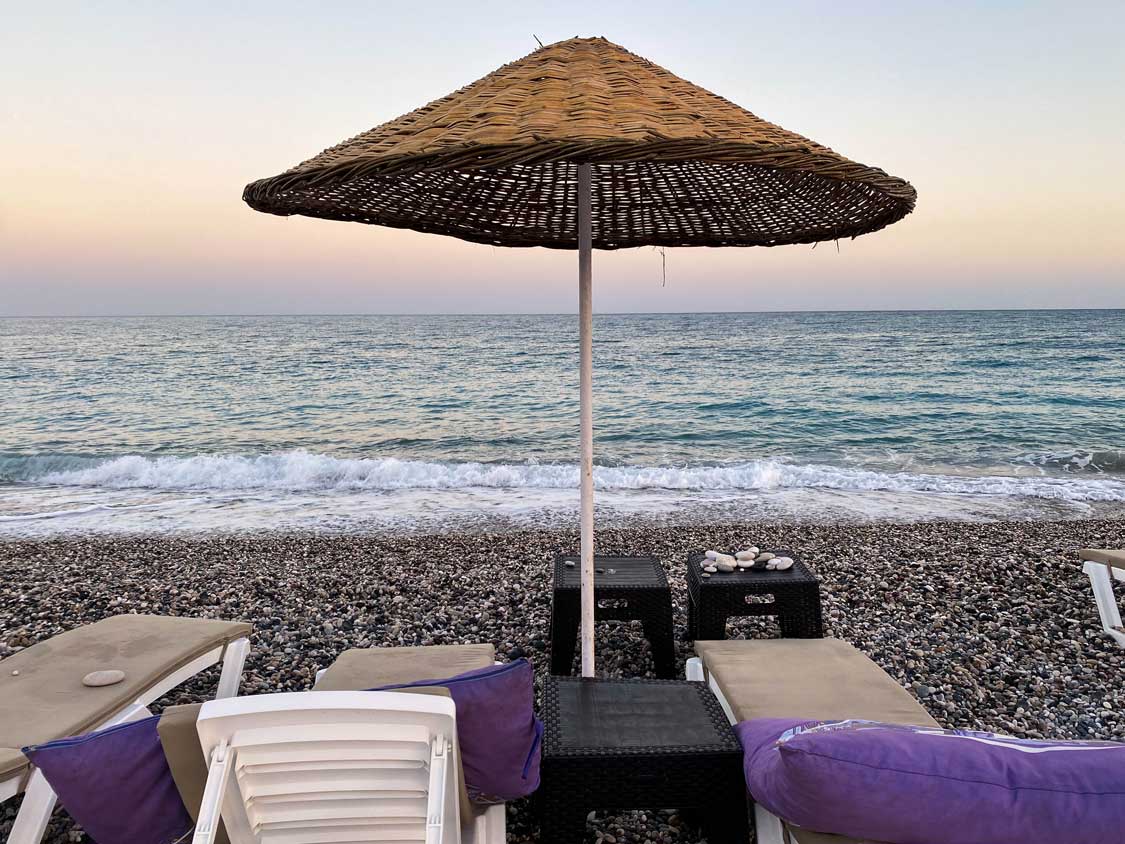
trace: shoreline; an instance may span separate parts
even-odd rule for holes
[[[1125,547],[1125,518],[1054,521],[865,523],[757,522],[686,525],[658,520],[598,530],[598,553],[654,555],[667,566],[672,587],[677,638],[686,624],[685,561],[689,551],[749,544],[791,548],[821,577],[826,634],[849,640],[911,690],[943,725],[1033,737],[1125,740],[1125,651],[1102,634],[1088,583],[1076,554],[1081,547]],[[315,672],[348,647],[491,642],[502,660],[528,656],[540,679],[547,672],[550,606],[550,564],[554,555],[577,550],[577,530],[525,529],[489,533],[373,534],[278,533],[195,536],[146,535],[0,539],[0,657],[75,625],[127,611],[246,619],[256,625],[241,694],[309,689]],[[652,671],[638,625],[605,622],[597,626],[599,672],[644,676]],[[660,811],[596,817],[594,830],[694,844],[696,833]],[[535,821],[523,800],[510,808],[510,841],[536,841]],[[168,694],[162,705],[203,700],[216,680],[209,674]],[[730,636],[778,635],[773,619],[743,619],[728,628]],[[70,821],[56,814],[47,842],[73,841]],[[0,810],[0,838],[11,821],[11,801]],[[677,640],[677,669],[691,653],[690,644]]]

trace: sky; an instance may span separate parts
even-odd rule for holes
[[[0,316],[313,313],[573,313],[577,302],[576,254],[543,249],[502,249],[400,230],[253,212],[240,199],[244,184],[285,170],[324,148],[438,98],[545,43],[579,35],[604,36],[763,117],[911,182],[920,194],[916,212],[891,228],[834,246],[737,249],[668,249],[665,258],[648,248],[594,254],[595,310],[607,312],[974,308],[1125,307],[1125,2],[897,2],[516,2],[21,3],[5,0],[0,47]]]

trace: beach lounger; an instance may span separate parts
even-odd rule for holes
[[[1103,629],[1110,636],[1121,646],[1125,648],[1125,632],[1117,599],[1114,592],[1114,581],[1125,582],[1125,550],[1091,549],[1084,549],[1080,552],[1083,563],[1083,570],[1089,577],[1093,590]]]
[[[196,820],[195,842],[213,843],[220,816],[232,844],[265,840],[459,842],[471,844],[503,844],[507,827],[503,803],[481,808],[469,802],[460,760],[455,707],[448,689],[440,686],[414,687],[380,693],[359,690],[457,675],[495,665],[492,645],[458,645],[348,650],[329,669],[319,672],[313,692],[261,696],[184,708],[184,717],[161,724],[161,737],[180,793]],[[183,726],[199,730],[195,749],[183,749]]]
[[[858,719],[921,726],[939,726],[918,701],[860,651],[840,639],[798,639],[697,641],[695,646],[698,656],[687,661],[687,679],[708,682],[732,724],[757,718],[806,718],[812,720]],[[797,828],[755,804],[755,825],[758,844],[878,844]]]
[[[249,644],[250,625],[240,622],[138,615],[120,615],[65,632],[32,646],[0,662],[0,802],[25,791],[24,799],[9,837],[8,844],[32,844],[41,840],[57,798],[52,788],[21,752],[22,747],[41,744],[59,738],[91,732],[148,716],[147,705],[215,663],[224,663],[216,696],[229,697],[236,695]],[[89,687],[82,680],[93,671],[122,671],[125,677],[112,685]]]

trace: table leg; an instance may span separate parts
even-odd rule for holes
[[[702,818],[704,831],[709,841],[727,844],[748,844],[749,838],[750,819],[745,787],[740,786],[727,793],[706,808]]]
[[[703,641],[725,640],[727,614],[715,608],[701,606],[698,611],[696,638]]]
[[[543,800],[539,840],[541,844],[579,844],[585,839],[587,809],[551,797]]]
[[[579,608],[576,602],[560,596],[556,593],[552,604],[551,627],[551,673],[557,675],[570,675],[573,670],[573,665],[577,644],[579,617]]]
[[[645,637],[649,641],[656,677],[663,679],[675,679],[675,652],[671,600],[669,595],[667,603],[656,615],[647,615],[642,621]]]
[[[823,638],[823,629],[819,593],[804,595],[779,600],[777,616],[782,638]]]

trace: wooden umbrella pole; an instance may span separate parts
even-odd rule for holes
[[[592,373],[592,178],[591,164],[579,164],[577,168],[578,184],[578,205],[577,210],[579,262],[580,371],[581,463],[580,483],[581,489],[580,547],[581,553],[581,660],[583,677],[594,677],[594,639],[595,596],[594,591],[594,523]]]

